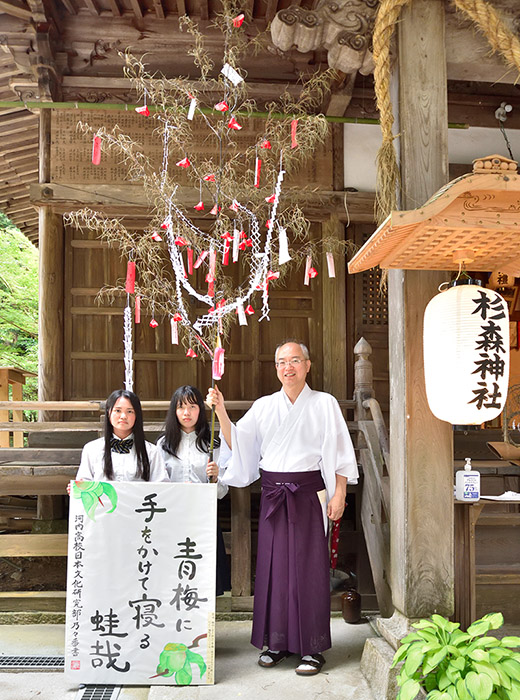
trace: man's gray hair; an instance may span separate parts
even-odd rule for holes
[[[275,363],[277,359],[277,354],[280,348],[286,344],[293,343],[299,345],[302,351],[303,356],[306,360],[310,360],[310,354],[308,349],[306,345],[296,339],[288,339],[278,344],[275,350]]]

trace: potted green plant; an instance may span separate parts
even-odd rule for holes
[[[417,630],[404,637],[394,657],[392,668],[404,661],[397,680],[400,687],[397,700],[414,700],[421,691],[426,692],[428,700],[520,700],[520,636],[507,636],[500,639],[486,634],[490,631],[500,628],[504,621],[502,613],[491,613],[473,623],[465,633],[459,629],[461,625],[435,614],[412,625]]]

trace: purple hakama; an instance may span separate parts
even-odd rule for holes
[[[265,646],[274,651],[288,651],[302,655],[320,653],[330,648],[330,595],[328,541],[324,528],[322,508],[317,493],[325,488],[320,471],[294,472],[269,472],[262,470],[262,491],[259,522],[257,567],[255,585],[252,644],[260,649]]]

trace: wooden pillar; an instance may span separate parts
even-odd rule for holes
[[[422,342],[424,309],[448,274],[433,272],[391,270],[388,281],[391,415],[390,422],[391,468],[391,583],[393,602],[397,610],[408,618],[426,617],[435,612],[447,616],[453,613],[454,583],[453,548],[453,450],[451,426],[436,419],[429,409],[425,392]],[[401,143],[402,209],[410,209],[420,206],[448,180],[447,125],[447,93],[444,28],[444,3],[440,0],[416,0],[404,9],[398,25],[399,57],[399,108]]]
[[[233,597],[246,597],[251,595],[251,503],[250,488],[235,488],[230,488],[231,506],[231,584]]]
[[[0,368],[0,401],[9,401],[9,383],[8,378],[9,368]],[[0,447],[9,447],[9,432],[0,431]],[[9,410],[0,410],[0,422],[7,422],[9,419]]]
[[[64,360],[64,255],[63,226],[62,217],[53,213],[49,207],[41,207],[39,211],[39,359],[38,386],[39,400],[63,400]],[[39,176],[40,182],[48,182],[50,178],[50,110],[40,110],[40,167]],[[55,412],[40,413],[40,420],[55,420],[59,419]]]
[[[335,277],[330,278],[326,273],[322,275],[323,315],[323,391],[331,393],[338,399],[347,399],[347,372],[346,321],[345,306],[346,302],[345,285],[345,265],[336,256],[335,265]],[[322,226],[327,226],[327,235],[343,242],[345,237],[344,226],[338,219],[334,218]],[[326,252],[322,253],[322,270],[327,270]]]

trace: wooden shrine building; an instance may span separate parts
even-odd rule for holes
[[[47,402],[75,402],[77,413],[67,412],[65,403],[47,403],[46,421],[88,423],[94,414],[79,402],[99,402],[123,383],[123,297],[109,304],[96,302],[99,289],[125,277],[126,260],[90,231],[64,223],[65,213],[86,206],[126,220],[124,224],[139,231],[147,225],[148,206],[140,187],[125,180],[126,170],[109,154],[98,167],[91,163],[92,142],[76,129],[81,120],[94,128],[119,126],[142,144],[152,159],[162,154],[148,123],[133,111],[138,99],[124,75],[120,51],[144,56],[150,72],[195,78],[191,36],[179,29],[179,18],[186,14],[197,22],[217,66],[222,48],[211,20],[222,10],[220,2],[203,0],[0,0],[0,208],[40,250],[40,335],[39,400]],[[336,259],[336,278],[327,277],[325,255],[315,262],[319,275],[305,286],[302,268],[293,270],[281,286],[272,285],[270,321],[232,328],[222,388],[237,416],[242,404],[279,388],[272,364],[275,345],[288,337],[299,337],[311,348],[311,387],[333,393],[343,404],[356,431],[365,480],[355,495],[352,531],[363,529],[371,565],[359,565],[375,588],[365,591],[391,622],[380,627],[383,638],[367,650],[366,672],[384,666],[391,645],[406,632],[411,619],[437,613],[454,615],[456,580],[483,592],[464,619],[488,611],[484,606],[504,604],[509,623],[519,625],[520,570],[513,560],[491,569],[485,561],[469,583],[456,567],[452,487],[454,464],[473,448],[493,481],[491,489],[520,491],[518,466],[501,472],[485,449],[486,438],[471,444],[454,441],[450,426],[435,419],[426,404],[422,360],[422,316],[425,307],[449,273],[390,270],[387,287],[381,288],[379,267],[353,276]],[[327,140],[290,185],[305,192],[303,207],[313,237],[331,235],[360,247],[375,230],[376,152],[381,141],[373,75],[375,42],[387,41],[393,78],[384,88],[393,101],[400,152],[400,209],[417,209],[451,179],[471,170],[473,160],[494,153],[520,159],[520,113],[519,70],[499,56],[516,52],[489,36],[493,24],[489,18],[475,31],[474,17],[460,5],[479,5],[497,12],[511,36],[520,42],[520,11],[517,1],[413,0],[386,18],[395,35],[374,32],[378,11],[393,4],[367,0],[246,0],[241,6],[249,33],[268,31],[260,53],[248,57],[244,69],[257,112],[244,126],[244,143],[261,133],[265,106],[284,89],[297,95],[300,77],[333,66],[337,78],[319,108],[331,121]],[[153,330],[145,318],[134,334],[135,390],[145,402],[155,402],[149,415],[157,431],[174,388],[189,383],[204,389],[210,382],[210,364],[187,358],[184,348],[171,346],[169,324],[162,322]],[[504,551],[512,540],[510,524],[518,525],[518,505],[496,508],[496,532]],[[57,433],[35,429],[28,441],[36,450],[55,445]],[[249,506],[235,496],[242,519],[235,520],[237,541]],[[362,534],[353,554],[368,562]],[[515,357],[512,383],[520,381],[520,362]],[[186,204],[193,207],[198,193],[186,192]],[[374,691],[378,697],[385,697],[391,681]],[[491,536],[480,533],[480,543],[490,549]],[[4,481],[0,495],[17,495],[12,492]],[[76,449],[68,436],[60,447]],[[387,443],[383,416],[391,432]],[[476,520],[466,524],[475,535]],[[519,279],[509,285],[517,292]]]

